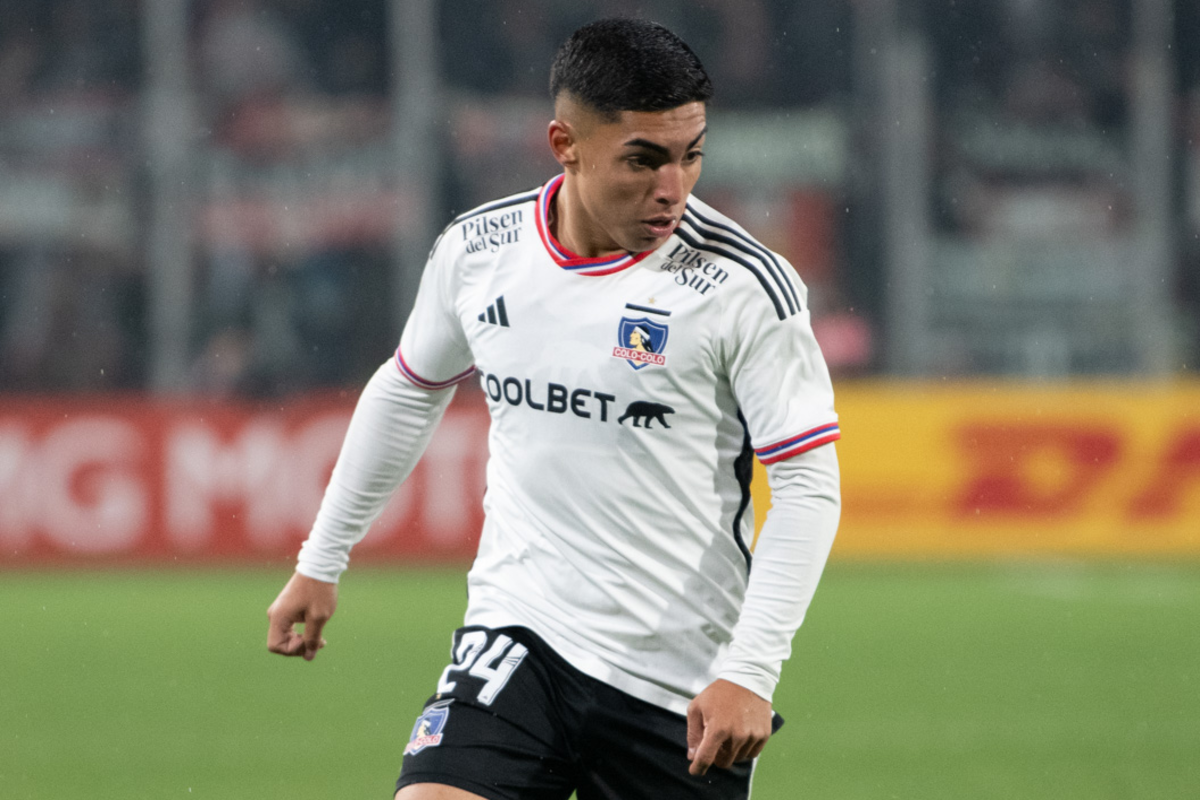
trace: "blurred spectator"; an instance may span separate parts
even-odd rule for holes
[[[1176,3],[1175,49],[1178,54],[1178,80],[1182,111],[1181,149],[1182,173],[1185,177],[1184,195],[1185,221],[1181,238],[1178,286],[1182,302],[1189,313],[1190,331],[1188,352],[1185,354],[1192,373],[1200,373],[1200,37],[1194,34],[1200,27],[1200,5],[1193,3]]]
[[[396,62],[390,50],[390,0],[191,0],[192,76],[204,131],[194,155],[196,286],[193,386],[217,393],[275,393],[361,381],[390,347],[400,309],[389,308],[393,236],[413,202],[393,178],[390,95]],[[437,109],[445,134],[442,221],[482,200],[534,185],[558,168],[545,152],[546,69],[560,39],[590,18],[623,14],[659,20],[694,43],[718,87],[713,107],[748,160],[778,139],[773,120],[830,118],[832,132],[798,132],[794,160],[774,153],[772,175],[749,176],[740,168],[720,170],[715,144],[701,195],[722,206],[750,208],[757,236],[789,257],[812,288],[813,318],[839,369],[857,374],[874,361],[878,336],[860,310],[882,308],[878,225],[841,176],[859,174],[867,161],[845,134],[855,106],[857,3],[780,0],[439,0],[437,52],[444,95]],[[145,386],[146,312],[142,256],[144,155],[138,116],[143,70],[139,33],[144,4],[138,0],[6,0],[0,32],[0,388],[38,390]],[[1130,214],[1128,159],[1131,4],[1126,0],[921,0],[920,27],[931,48],[936,107],[933,187],[937,236],[973,244],[1099,240],[1126,233]],[[1200,64],[1200,5],[1175,2],[1180,116],[1180,296],[1195,318],[1200,309]],[[825,173],[803,164],[846,162]]]
[[[143,301],[140,282],[131,264],[105,251],[82,248],[37,247],[7,254],[0,263],[0,386],[10,390],[87,390],[131,388],[142,384],[140,349],[145,335],[142,316]]]
[[[50,46],[38,77],[38,88],[45,90],[129,89],[139,83],[139,50],[137,36],[137,3],[132,0],[116,0],[99,4],[91,0],[55,0],[44,4],[49,18],[46,39]]]
[[[203,86],[209,97],[226,106],[235,106],[247,99],[283,94],[300,89],[310,72],[294,31],[284,17],[265,4],[251,0],[209,0],[199,30],[199,66]]]
[[[130,126],[141,70],[137,38],[137,3],[123,0],[100,4],[79,0],[6,2],[0,38],[0,388],[32,391],[138,387],[143,379],[144,307],[140,264],[134,242],[132,166],[137,160]]]
[[[42,41],[33,29],[20,21],[0,33],[0,113],[10,113],[15,106],[26,100],[33,84],[33,79],[42,55]]]
[[[337,95],[385,95],[388,90],[389,59],[388,48],[388,0],[357,0],[353,2],[331,3],[326,0],[276,0],[281,14],[293,24],[306,55],[309,72],[307,79],[314,92]]]

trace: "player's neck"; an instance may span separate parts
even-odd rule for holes
[[[580,257],[589,258],[628,252],[604,234],[590,218],[578,196],[574,193],[572,184],[568,176],[551,199],[547,209],[547,223],[555,239],[565,248]]]

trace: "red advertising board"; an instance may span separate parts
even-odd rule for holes
[[[115,396],[101,399],[0,399],[0,565],[34,564],[65,560],[181,561],[280,559],[293,557],[313,522],[352,412],[354,397],[292,400],[274,404],[169,402]],[[478,393],[464,393],[448,411],[425,456],[354,553],[354,559],[466,559],[472,557],[482,522],[481,501],[485,479],[487,412]]]

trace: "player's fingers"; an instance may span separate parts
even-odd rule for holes
[[[319,649],[325,646],[325,641],[321,635],[323,628],[329,617],[322,615],[309,615],[312,617],[306,621],[303,639],[304,648],[303,657],[310,662],[316,655]]]
[[[763,743],[756,737],[748,736],[744,738],[731,743],[731,753],[730,764],[749,760],[753,758],[761,751]]]
[[[267,647],[270,652],[290,656],[298,655],[303,651],[304,639],[294,631],[295,622],[290,615],[283,613],[275,603],[268,610],[269,623],[268,628]]]
[[[708,725],[705,729],[703,738],[695,750],[688,772],[693,775],[704,775],[717,760],[723,745],[728,737],[724,731],[718,731],[714,726]]]
[[[281,638],[273,642],[269,642],[268,649],[270,652],[286,656],[293,656],[302,655],[305,650],[305,642],[303,637],[299,634],[293,631],[287,633]]]
[[[304,638],[300,634],[292,632],[282,650],[282,655],[293,656],[304,656],[306,649]]]
[[[298,649],[298,654],[302,655],[308,661],[313,660],[319,650],[324,648],[328,644],[324,638],[320,638],[314,646],[307,638],[302,638],[300,647]]]
[[[279,653],[287,643],[292,627],[291,621],[279,618],[274,613],[274,605],[268,612],[268,626],[267,647],[269,651]]]
[[[712,761],[712,765],[724,769],[728,769],[737,761],[741,759],[738,756],[742,749],[740,743],[731,737],[727,737],[717,750]]]
[[[764,738],[751,743],[752,745],[742,760],[750,760],[758,757],[764,749],[768,740]]]
[[[689,761],[693,758],[696,749],[699,745],[703,738],[704,730],[704,716],[694,701],[687,707],[687,734],[686,736]]]

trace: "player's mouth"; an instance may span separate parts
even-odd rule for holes
[[[671,235],[674,231],[677,223],[675,217],[671,216],[659,216],[648,219],[642,221],[643,226],[652,237],[658,239],[662,239]]]

